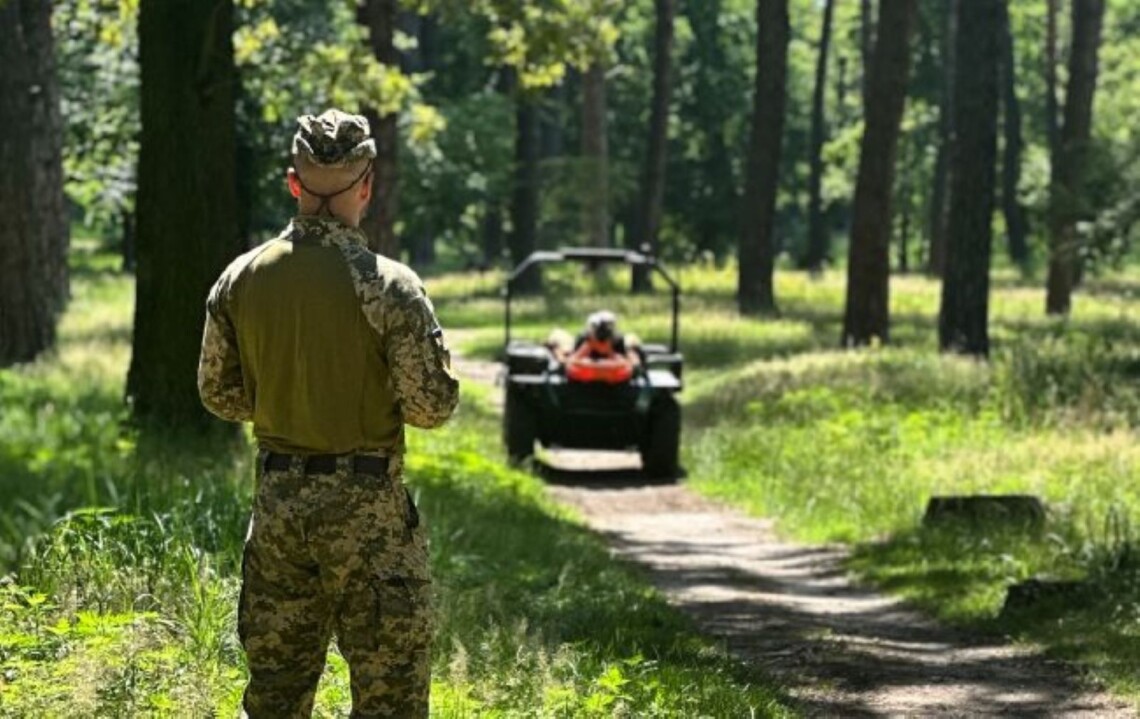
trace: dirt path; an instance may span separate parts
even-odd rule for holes
[[[1102,694],[1083,691],[1069,669],[1028,649],[970,637],[942,627],[888,598],[855,585],[843,568],[844,548],[790,544],[777,538],[770,521],[752,518],[699,497],[682,486],[639,486],[636,455],[551,452],[546,471],[554,498],[577,509],[590,528],[605,536],[617,555],[643,568],[670,602],[693,617],[703,632],[719,641],[736,657],[757,663],[780,680],[812,716],[975,716],[982,715],[1136,717],[1129,707]],[[473,382],[497,374],[491,363],[462,361],[458,370]]]

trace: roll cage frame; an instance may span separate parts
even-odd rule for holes
[[[532,267],[544,264],[577,262],[594,268],[602,264],[625,264],[631,267],[646,267],[663,278],[670,288],[672,300],[671,342],[669,351],[675,354],[679,350],[680,285],[658,261],[656,257],[647,253],[633,250],[594,248],[562,248],[558,250],[541,250],[533,252],[514,268],[508,277],[503,291],[505,302],[505,348],[511,345],[512,316],[511,307],[516,285],[521,277]]]

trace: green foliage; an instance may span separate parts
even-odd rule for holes
[[[250,499],[250,446],[173,433],[138,440],[117,421],[128,345],[130,285],[126,277],[107,273],[103,256],[80,254],[76,266],[76,299],[62,325],[59,355],[19,369],[0,372],[3,405],[28,411],[3,414],[3,488],[0,521],[29,516],[24,507],[46,507],[19,535],[5,534],[4,578],[0,579],[0,715],[9,716],[94,717],[235,716],[246,674],[235,630],[239,559]],[[474,389],[453,424],[438,432],[412,432],[408,478],[430,527],[438,629],[434,651],[433,716],[662,717],[789,716],[791,711],[766,679],[697,637],[691,626],[634,572],[613,562],[602,542],[549,502],[537,477],[509,468],[498,453],[488,453],[486,438],[497,433],[498,418],[487,408],[486,393]],[[316,716],[344,716],[350,700],[347,665],[334,650],[318,693]],[[89,489],[81,479],[90,474],[97,479]]]
[[[512,167],[506,160],[512,152],[513,135],[502,130],[513,122],[513,110],[508,99],[500,94],[485,92],[441,105],[440,111],[445,127],[431,143],[411,143],[402,155],[402,177],[401,196],[405,206],[402,222],[403,234],[414,243],[421,238],[438,243],[461,257],[470,258],[481,256],[480,241],[487,210],[509,191]]]
[[[53,18],[64,133],[64,167],[67,197],[81,210],[84,225],[105,234],[120,230],[123,215],[133,212],[139,127],[139,76],[136,27],[138,0],[67,0],[56,4]]]
[[[897,332],[894,346],[861,352],[836,351],[844,288],[838,272],[814,281],[799,273],[778,272],[775,279],[785,312],[777,321],[740,318],[731,291],[736,268],[681,267],[684,288],[681,347],[686,356],[683,461],[691,488],[761,516],[777,518],[779,530],[800,540],[848,542],[855,552],[850,567],[877,585],[909,598],[935,615],[977,630],[1012,635],[1042,644],[1055,654],[1073,660],[1126,696],[1137,697],[1139,584],[1136,526],[1140,519],[1140,450],[1140,329],[1135,322],[1140,294],[1136,272],[1090,281],[1067,322],[1053,322],[1040,317],[1041,293],[1010,272],[996,275],[991,323],[996,348],[989,363],[935,353],[938,282],[914,277],[892,277],[892,307]],[[618,273],[596,275],[572,268],[549,272],[546,297],[517,304],[520,334],[541,340],[555,323],[575,329],[588,311],[604,305],[617,311],[622,328],[657,342],[667,337],[668,303],[665,296],[626,296]],[[1045,531],[1033,534],[1003,526],[921,528],[921,516],[931,495],[1022,492],[1042,497],[1050,509]],[[445,326],[474,327],[463,334],[463,349],[491,357],[501,349],[501,301],[493,295],[502,277],[453,277],[433,279],[431,288]],[[1090,581],[1089,594],[1018,614],[998,616],[1008,585],[1038,575]]]

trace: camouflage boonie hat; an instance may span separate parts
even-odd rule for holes
[[[375,140],[371,139],[369,121],[363,116],[350,114],[331,108],[318,116],[306,115],[297,118],[299,128],[292,141],[292,153],[294,157],[304,157],[317,166],[333,168],[345,167],[355,162],[375,158],[377,154]]]

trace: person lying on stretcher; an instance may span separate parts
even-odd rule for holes
[[[627,382],[640,364],[636,338],[631,336],[628,341],[616,329],[616,316],[608,310],[602,310],[589,315],[586,330],[576,338],[572,351],[568,346],[569,335],[563,331],[555,330],[546,344],[557,359],[565,365],[567,378],[573,381],[616,383]]]

